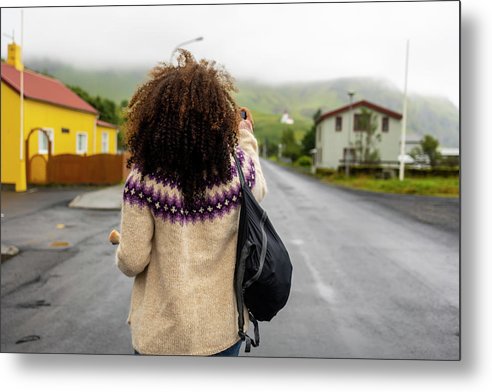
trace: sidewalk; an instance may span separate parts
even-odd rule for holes
[[[117,185],[94,191],[83,193],[77,196],[69,203],[69,207],[74,208],[109,210],[121,210],[121,205],[123,190],[123,185]]]

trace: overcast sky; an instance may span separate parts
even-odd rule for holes
[[[186,46],[196,57],[214,59],[225,66],[236,78],[254,78],[271,83],[322,80],[351,76],[367,76],[387,79],[403,90],[406,38],[410,39],[409,92],[445,96],[458,106],[459,93],[459,2],[441,2],[255,5],[183,6],[139,6],[72,8],[30,8],[24,10],[24,54],[26,59],[44,57],[62,61],[84,68],[120,68],[136,66],[150,67],[163,60],[167,61],[174,47],[182,42],[201,36],[205,39]],[[2,33],[1,57],[6,57],[8,40],[3,34],[11,34],[15,28],[16,41],[20,42],[20,9],[2,9],[1,25]]]

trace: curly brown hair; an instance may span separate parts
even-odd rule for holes
[[[238,107],[231,93],[237,91],[234,80],[224,68],[217,66],[215,61],[201,60],[198,63],[190,52],[180,49],[176,67],[163,61],[149,72],[150,80],[139,86],[131,99],[125,112],[126,124],[126,143],[131,156],[127,164],[128,169],[134,164],[144,175],[157,175],[173,179],[178,183],[183,195],[183,202],[187,205],[193,205],[203,198],[207,184],[220,182],[224,183],[232,180],[231,163],[231,156],[237,144],[237,129],[240,121]]]

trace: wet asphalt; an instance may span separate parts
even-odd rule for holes
[[[240,355],[278,357],[438,359],[451,360],[459,358],[459,201],[450,199],[394,196],[350,191],[331,186],[262,160],[269,191],[262,204],[289,251],[294,268],[291,294],[286,307],[269,323],[260,323],[261,344],[250,353]],[[2,242],[19,246],[21,253],[1,265],[1,352],[132,354],[130,331],[125,323],[128,311],[132,281],[114,266],[114,249],[107,241],[107,233],[119,225],[119,212],[69,209],[67,205],[80,189],[65,189],[51,195],[37,196],[19,201],[19,195],[2,191]],[[67,246],[60,248],[49,246],[54,242]]]

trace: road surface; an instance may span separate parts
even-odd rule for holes
[[[332,187],[262,160],[269,192],[262,204],[289,251],[294,266],[292,291],[287,305],[270,323],[260,323],[261,345],[245,355],[276,357],[459,359],[459,232],[457,226],[429,222],[385,199]],[[1,332],[1,350],[9,352],[53,352],[119,354],[132,354],[130,335],[126,322],[132,280],[124,276],[114,265],[114,249],[106,241],[106,234],[119,223],[119,213],[112,211],[73,210],[66,207],[66,202],[14,217],[2,223],[2,242],[15,244],[23,251],[20,255],[2,264]],[[451,221],[456,222],[459,216],[459,203],[446,201],[446,207],[437,214],[453,215]],[[53,241],[65,241],[71,244],[66,250],[53,249],[48,244]],[[419,198],[412,200],[412,210],[418,208]],[[428,199],[422,199],[422,209],[429,208]],[[8,205],[2,205],[2,212],[8,216]],[[62,230],[55,227],[58,223],[67,224]]]

